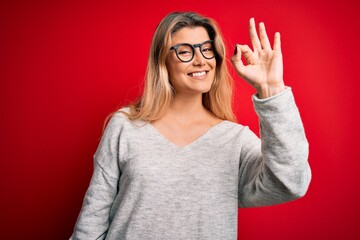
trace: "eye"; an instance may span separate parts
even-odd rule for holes
[[[204,43],[202,46],[201,52],[202,51],[204,53],[214,52],[213,51],[213,45],[211,43],[207,42],[208,43]]]
[[[209,47],[205,47],[201,50],[204,52],[212,52],[213,50],[213,48]]]
[[[192,55],[192,47],[186,44],[179,46],[178,49],[178,54],[181,55],[187,56],[188,55]]]
[[[192,52],[191,51],[187,51],[183,50],[184,51],[179,51],[178,54],[183,55],[192,54]]]

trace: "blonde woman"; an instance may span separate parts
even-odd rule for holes
[[[256,30],[254,19],[250,19],[249,25],[252,47],[237,44],[231,60],[237,73],[257,90],[253,98],[255,109],[259,117],[261,128],[261,140],[247,127],[237,123],[232,108],[232,79],[228,72],[224,44],[219,29],[213,20],[191,12],[176,12],[168,15],[160,22],[153,37],[148,64],[143,95],[133,104],[121,109],[111,117],[95,155],[94,173],[71,239],[165,239],[217,239],[237,239],[237,217],[238,207],[248,207],[270,205],[293,200],[303,196],[307,190],[311,176],[308,160],[308,145],[298,110],[295,104],[291,89],[284,84],[282,58],[279,33],[275,34],[273,47],[271,46],[263,23],[259,23],[259,37]],[[241,59],[242,55],[247,60],[245,66]]]

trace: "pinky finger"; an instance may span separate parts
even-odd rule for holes
[[[281,46],[280,33],[278,32],[276,32],[274,38],[273,50],[276,50],[281,51]]]

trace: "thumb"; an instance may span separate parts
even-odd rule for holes
[[[231,60],[234,65],[236,64],[236,65],[240,64],[243,65],[241,58],[241,54],[242,55],[240,47],[239,47],[237,43],[235,46],[234,54],[231,59]]]
[[[242,56],[242,54],[240,46],[237,44],[236,43],[235,48],[234,55],[232,56],[231,61],[235,70],[236,70],[237,74],[241,77],[243,77],[245,71],[245,67],[241,58]]]

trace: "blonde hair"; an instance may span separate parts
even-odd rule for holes
[[[168,15],[159,23],[153,36],[146,70],[144,91],[141,97],[133,103],[129,105],[129,112],[125,114],[132,120],[141,119],[147,121],[152,121],[161,118],[171,103],[175,93],[170,83],[167,69],[165,61],[171,46],[171,37],[177,31],[185,27],[204,27],[209,35],[210,39],[215,41],[216,57],[216,68],[214,81],[209,91],[203,94],[202,102],[205,108],[221,119],[236,122],[236,118],[232,108],[233,94],[233,80],[227,68],[226,59],[226,51],[219,27],[215,21],[193,12],[173,12]]]

